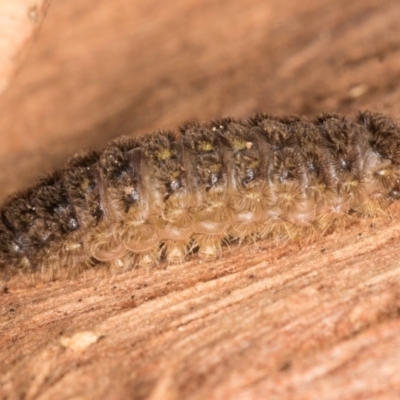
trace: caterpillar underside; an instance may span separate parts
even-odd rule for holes
[[[153,265],[164,259],[170,262],[180,262],[193,252],[206,259],[219,257],[224,242],[252,240],[269,237],[275,240],[284,240],[325,234],[336,226],[346,226],[354,215],[383,215],[391,202],[400,198],[400,127],[391,119],[379,113],[364,111],[353,122],[337,114],[323,114],[312,121],[296,116],[279,118],[260,113],[246,122],[229,118],[207,123],[191,122],[181,127],[179,136],[168,130],[137,138],[122,137],[112,142],[103,150],[80,153],[71,158],[64,169],[42,179],[34,186],[11,197],[2,207],[0,213],[0,277],[6,278],[16,272],[45,272],[54,277],[63,269],[73,273],[102,263],[123,270],[138,266]]]

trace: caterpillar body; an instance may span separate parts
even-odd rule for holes
[[[9,198],[0,210],[0,275],[4,280],[15,273],[41,271],[55,277],[64,269],[73,273],[102,263],[123,270],[137,266],[155,264],[164,259],[169,262],[180,262],[193,252],[206,259],[219,257],[223,242],[253,240],[261,238],[288,239],[325,234],[336,226],[346,226],[352,215],[382,215],[393,200],[400,199],[400,128],[392,119],[376,112],[360,112],[355,123],[335,113],[323,114],[311,121],[304,117],[292,116],[281,118],[259,113],[245,122],[228,117],[210,123],[190,122],[181,127],[179,136],[171,131],[162,131],[139,138],[122,137],[113,141],[102,151],[88,151],[72,156],[64,169],[39,180],[36,185]]]

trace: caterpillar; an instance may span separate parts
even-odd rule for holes
[[[391,203],[400,198],[400,127],[390,118],[378,112],[362,111],[354,122],[336,113],[324,113],[312,120],[300,116],[276,117],[266,114],[257,114],[247,121],[231,118],[225,118],[208,123],[193,121],[181,126],[178,134],[171,131],[160,131],[140,138],[122,137],[111,142],[101,151],[90,150],[73,155],[64,168],[41,179],[33,186],[10,197],[0,209],[0,279],[7,279],[16,273],[35,272],[49,273],[54,278],[64,269],[73,274],[87,268],[103,265],[122,270],[140,266],[152,266],[163,260],[175,264],[195,254],[205,260],[219,257],[224,243],[250,241],[268,237],[274,240],[295,240],[302,237],[324,235],[338,226],[347,226],[353,215],[371,216],[384,214]]]

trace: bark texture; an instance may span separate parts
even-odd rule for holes
[[[311,399],[398,398],[400,391],[399,363],[400,289],[398,254],[400,250],[400,207],[394,204],[388,217],[360,220],[350,228],[312,242],[291,243],[275,245],[265,242],[227,249],[220,260],[204,264],[194,259],[180,265],[163,265],[153,270],[137,270],[114,276],[93,270],[74,280],[29,285],[26,278],[12,281],[0,294],[0,399],[126,399],[254,399]],[[66,158],[83,147],[99,147],[120,134],[141,134],[162,128],[174,128],[192,118],[208,120],[227,115],[246,117],[258,110],[280,115],[296,113],[311,116],[334,109],[352,117],[360,109],[376,109],[397,118],[400,114],[400,27],[398,20],[400,5],[396,0],[322,1],[318,0],[226,1],[88,1],[71,0],[53,2],[29,55],[1,99],[0,199],[32,183],[36,176],[64,164]],[[19,54],[17,43],[8,54]]]

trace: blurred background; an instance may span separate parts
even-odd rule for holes
[[[192,119],[208,120],[228,115],[246,118],[258,110],[274,114],[303,114],[311,117],[323,111],[335,110],[354,118],[358,109],[369,108],[387,113],[394,117],[399,116],[400,92],[400,3],[395,0],[268,0],[178,0],[173,1],[141,0],[54,0],[24,62],[0,99],[0,201],[12,192],[33,183],[37,175],[62,166],[70,155],[85,147],[101,147],[114,137],[127,134],[138,135],[159,129],[176,128],[185,121]]]

